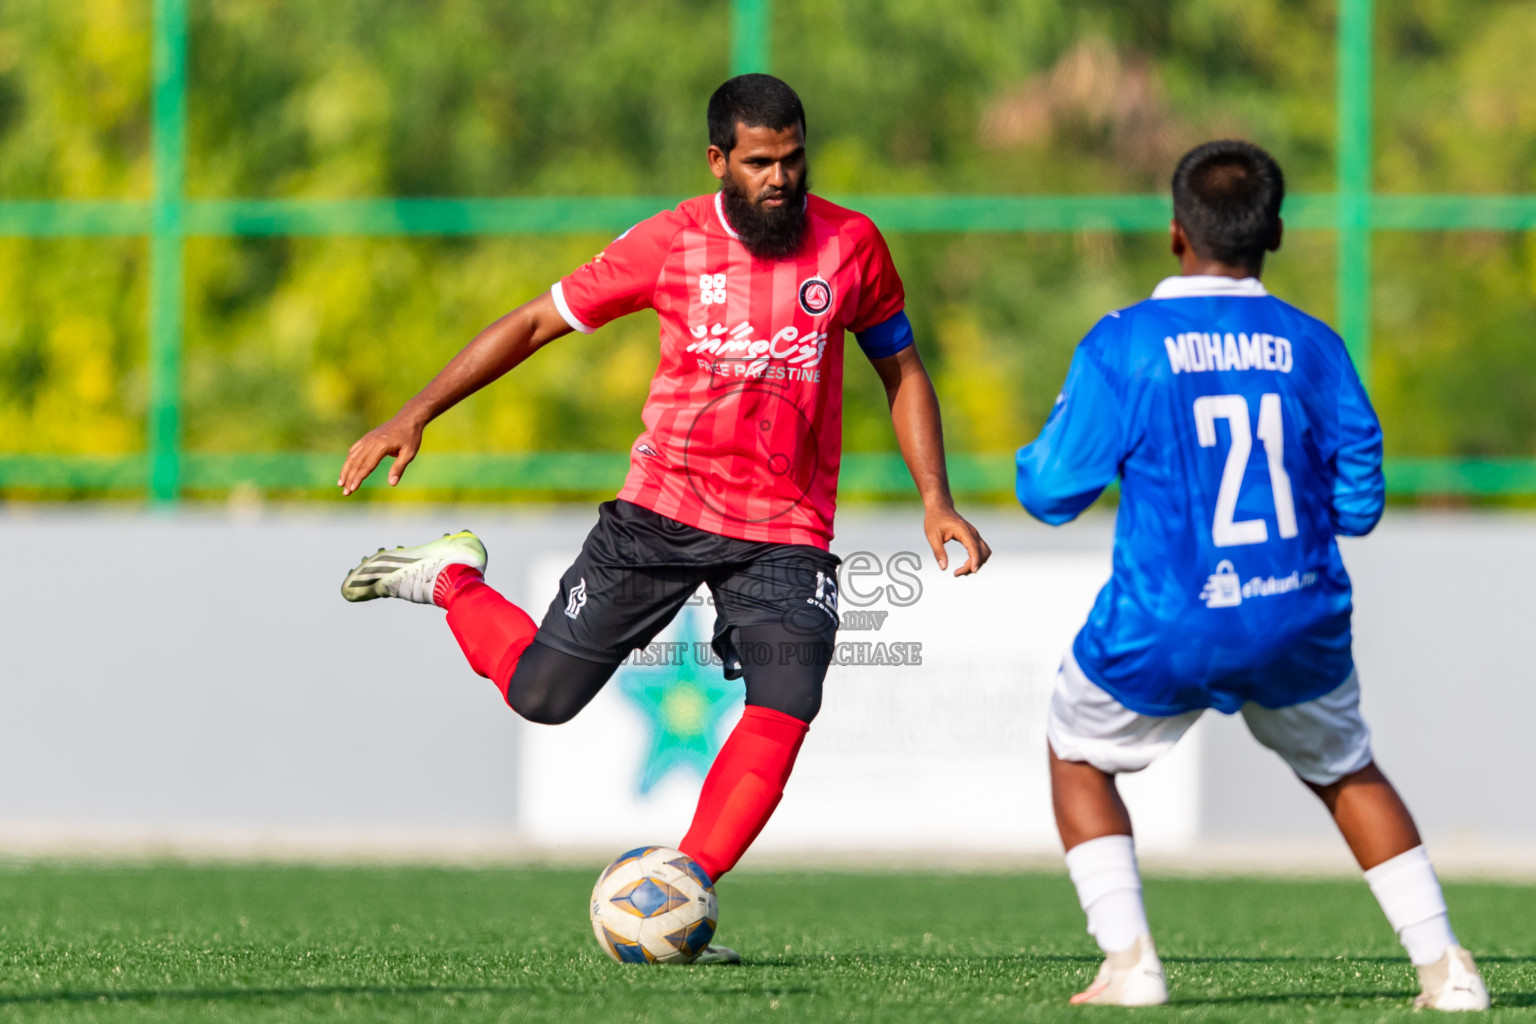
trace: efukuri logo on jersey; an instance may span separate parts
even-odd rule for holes
[[[816,316],[824,314],[832,306],[832,291],[829,283],[818,274],[802,281],[798,290],[798,299],[800,307],[807,315]]]

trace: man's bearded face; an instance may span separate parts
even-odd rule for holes
[[[779,260],[793,255],[800,249],[805,229],[805,207],[809,184],[808,173],[802,173],[795,184],[765,185],[753,195],[749,186],[731,169],[722,180],[722,199],[726,218],[742,243],[753,256],[765,260]]]

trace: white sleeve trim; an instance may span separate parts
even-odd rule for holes
[[[575,315],[570,308],[563,293],[562,282],[556,282],[550,289],[553,299],[559,313],[572,329],[583,334],[590,334],[594,332],[595,328],[586,324]]]

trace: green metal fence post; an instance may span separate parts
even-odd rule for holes
[[[186,145],[187,0],[155,0],[153,7],[153,63],[152,138],[154,187],[150,246],[148,434],[150,499],[157,504],[176,501],[181,484],[180,420],[184,279],[183,227]]]
[[[732,76],[755,72],[768,72],[770,64],[770,18],[771,0],[731,0],[731,44],[730,67]]]
[[[1337,317],[1339,329],[1361,377],[1368,382],[1370,357],[1371,228],[1372,174],[1373,0],[1339,0],[1337,39],[1337,141],[1338,213],[1337,242]]]

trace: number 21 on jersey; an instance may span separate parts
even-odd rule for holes
[[[1219,486],[1212,529],[1214,545],[1218,548],[1264,543],[1269,539],[1266,520],[1260,519],[1234,521],[1236,506],[1252,447],[1249,405],[1243,395],[1216,395],[1197,398],[1193,407],[1199,445],[1206,448],[1217,445],[1216,419],[1228,420],[1231,443]],[[1284,441],[1280,395],[1266,392],[1261,398],[1257,434],[1265,449],[1278,529],[1281,538],[1293,538],[1299,535],[1290,478],[1283,465]]]

